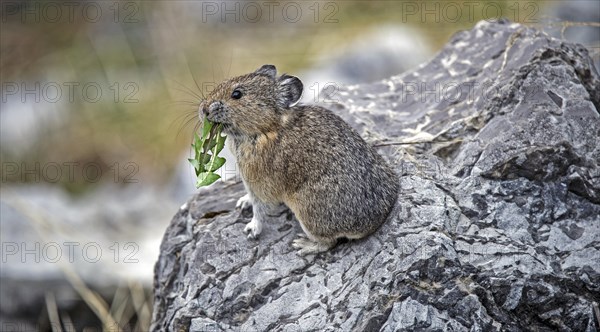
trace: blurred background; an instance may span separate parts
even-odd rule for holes
[[[252,71],[267,63],[301,78],[305,88],[303,98],[304,103],[324,102],[318,91],[334,93],[338,86],[376,81],[412,69],[434,56],[455,32],[473,27],[479,20],[504,18],[539,28],[548,34],[585,44],[598,67],[600,56],[600,9],[598,1],[283,1],[106,1],[2,1],[0,43],[1,69],[0,153],[2,172],[0,198],[1,236],[0,331],[98,330],[102,329],[148,331],[151,314],[153,264],[157,260],[161,237],[173,214],[196,192],[194,174],[188,162],[193,133],[199,123],[196,110],[201,99],[221,80]],[[220,170],[222,177],[236,181],[235,165],[231,161]]]

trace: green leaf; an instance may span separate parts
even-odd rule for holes
[[[216,157],[209,170],[210,172],[214,172],[215,171],[224,165],[226,161],[226,159],[221,157]]]
[[[208,136],[204,141],[202,145],[203,150],[203,154],[215,147],[217,143],[216,141],[220,133],[220,129],[221,127],[220,125],[218,126],[212,126],[210,130]]]
[[[202,146],[202,142],[200,138],[197,133],[194,133],[194,142],[192,145],[194,148],[195,154],[198,155]]]
[[[196,159],[188,159],[188,160],[192,165],[194,168],[196,176],[197,176],[201,173],[206,171],[206,169],[203,164],[199,163],[200,162]]]
[[[191,163],[195,170],[198,170],[200,168],[200,164],[198,160],[194,159],[191,159],[191,158],[187,160]]]
[[[209,121],[206,117],[204,117],[203,122],[202,136],[202,140],[205,140],[210,132],[213,126],[213,123]]]
[[[224,134],[223,136],[219,135],[217,138],[216,147],[216,154],[220,153],[223,150],[225,143],[226,136]]]
[[[204,148],[206,148],[206,151],[209,151],[213,149],[217,144],[217,139],[219,139],[212,136],[204,142],[203,147]]]
[[[210,172],[203,172],[198,175],[198,179],[196,185],[197,189],[203,186],[207,186],[213,183],[219,179],[220,179],[220,175]]]
[[[208,121],[205,116],[203,120],[203,126],[200,138],[196,132],[194,136],[194,141],[192,145],[195,155],[193,159],[187,159],[194,167],[197,178],[196,187],[207,186],[220,179],[219,175],[213,172],[222,167],[226,162],[225,158],[218,157],[218,154],[224,147],[226,136],[222,134],[223,125],[219,124],[215,126],[212,122]]]
[[[204,154],[208,152],[210,150],[209,145],[211,145],[214,138],[211,136],[210,136],[203,140],[201,147],[202,147],[202,153]]]

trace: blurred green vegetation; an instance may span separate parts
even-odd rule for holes
[[[546,3],[539,1],[507,1],[477,2],[469,14],[463,2],[431,1],[340,1],[300,2],[304,15],[295,23],[281,19],[282,11],[274,10],[274,22],[270,22],[265,12],[261,21],[251,22],[254,15],[250,7],[245,18],[243,11],[238,24],[230,14],[224,22],[216,15],[206,15],[211,2],[220,6],[220,2],[160,1],[102,1],[96,3],[103,11],[96,22],[91,7],[87,15],[82,12],[85,2],[75,7],[71,17],[63,7],[62,17],[56,22],[50,20],[53,13],[48,1],[16,1],[17,7],[3,7],[0,47],[3,90],[7,81],[26,84],[55,82],[64,87],[64,82],[79,83],[72,103],[63,95],[57,106],[67,117],[57,126],[42,125],[30,135],[37,140],[32,147],[8,149],[4,143],[0,149],[2,161],[33,163],[61,162],[94,163],[112,175],[102,179],[113,180],[115,162],[120,167],[130,162],[139,165],[138,180],[159,184],[166,183],[192,142],[192,133],[197,122],[195,112],[202,94],[208,92],[213,84],[227,77],[247,72],[267,63],[275,63],[280,70],[295,73],[314,65],[319,57],[343,46],[370,28],[385,24],[405,25],[418,29],[433,49],[440,49],[453,33],[471,27],[481,19],[496,17],[499,11],[510,20],[524,22],[540,19],[541,12]],[[74,193],[84,192],[96,186],[76,173],[75,181],[64,177],[57,183]],[[82,96],[82,87],[89,82],[98,83],[103,94],[99,102],[90,102]],[[7,178],[8,183],[32,180],[17,175]],[[43,113],[48,105],[33,102],[33,109]],[[3,108],[15,107],[14,103],[3,103]],[[280,1],[278,9],[291,1]],[[124,172],[117,177],[128,175]]]

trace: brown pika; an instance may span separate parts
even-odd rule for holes
[[[227,142],[236,159],[247,193],[238,202],[238,207],[252,204],[253,217],[244,230],[252,239],[260,235],[269,207],[282,203],[291,209],[307,236],[293,241],[293,245],[302,255],[325,251],[335,246],[339,238],[358,239],[371,234],[383,224],[392,210],[398,195],[398,177],[378,153],[360,137],[358,133],[331,111],[319,106],[296,105],[303,91],[303,83],[296,77],[285,74],[278,77],[274,65],[264,65],[255,72],[230,79],[218,85],[200,105],[201,110],[209,120],[223,125],[223,130],[228,136]]]

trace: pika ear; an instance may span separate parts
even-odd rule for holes
[[[266,75],[274,79],[276,78],[277,71],[275,66],[274,65],[266,64],[264,65],[255,71],[256,74]]]
[[[287,108],[297,103],[301,96],[303,91],[303,84],[299,78],[285,74],[277,79],[277,86],[278,104],[283,107]]]

